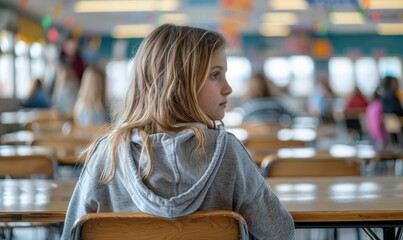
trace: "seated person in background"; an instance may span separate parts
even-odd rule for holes
[[[399,116],[403,116],[403,109],[399,100],[397,96],[397,92],[399,89],[399,83],[397,78],[390,76],[386,76],[383,80],[383,92],[381,96],[381,101],[384,114],[385,113],[390,113],[395,114]]]
[[[365,97],[359,89],[358,87],[355,87],[352,94],[347,100],[344,107],[344,117],[347,129],[350,129],[358,132],[359,135],[362,136],[362,128],[360,122],[360,114],[365,113],[366,108],[368,104],[368,103]]]
[[[39,79],[35,79],[32,83],[31,88],[29,92],[28,97],[24,100],[22,102],[23,107],[30,108],[50,108],[51,106],[51,101],[50,97],[44,87],[41,80]]]
[[[142,41],[135,55],[132,79],[120,114],[117,118],[111,131],[93,143],[86,153],[85,166],[74,191],[67,212],[62,239],[69,239],[70,231],[73,224],[79,217],[92,212],[141,212],[169,218],[187,215],[199,210],[231,210],[243,215],[248,225],[250,234],[259,239],[284,240],[295,239],[294,223],[289,213],[266,183],[250,156],[236,137],[225,130],[222,125],[217,125],[224,116],[228,96],[233,92],[225,77],[227,66],[224,38],[216,32],[192,27],[164,24],[154,30]]]
[[[311,115],[318,117],[324,122],[333,122],[332,111],[333,92],[331,90],[329,85],[327,81],[322,79],[323,80],[317,80],[314,88],[308,99],[308,109]]]
[[[275,86],[270,86],[270,82],[263,73],[256,73],[249,78],[247,91],[245,97],[246,101],[242,104],[240,108],[244,117],[243,122],[264,122],[279,123],[283,121],[287,121],[287,125],[291,120],[292,114],[277,100],[273,93],[273,92],[277,92],[272,88]]]
[[[76,100],[74,107],[73,119],[75,124],[83,126],[87,126],[98,125],[103,124],[107,122],[108,111],[106,105],[105,94],[105,78],[103,73],[99,70],[92,66],[89,66],[85,69],[78,94],[77,102]]]
[[[382,149],[386,141],[386,134],[383,122],[383,111],[379,93],[380,89],[378,88],[374,93],[372,99],[368,105],[366,109],[366,115],[365,120],[367,129],[370,136],[375,145],[380,147]]]
[[[53,93],[52,99],[53,101],[53,105],[60,115],[70,120],[73,116],[73,110],[75,103],[77,99],[77,93],[79,89],[79,81],[76,76],[72,69],[67,66],[66,64],[60,63],[57,70],[55,83],[55,87]]]

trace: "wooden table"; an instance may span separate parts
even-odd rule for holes
[[[52,157],[53,153],[51,149],[45,147],[37,146],[14,145],[13,145],[0,145],[0,158],[4,157],[11,158],[9,157],[28,156],[43,156]]]
[[[0,122],[3,124],[18,124],[23,125],[31,123],[35,121],[46,120],[55,120],[59,118],[57,111],[54,109],[24,109],[19,111],[11,112],[4,112],[0,114]]]
[[[265,157],[270,154],[274,154],[272,156],[278,158],[316,158],[320,159],[331,158],[355,158],[363,160],[367,163],[367,162],[372,161],[395,160],[399,159],[403,159],[403,152],[394,151],[379,151],[375,149],[370,145],[362,145],[354,146],[342,144],[332,145],[328,150],[318,150],[313,147],[289,148],[280,148],[274,153],[269,149],[268,150],[250,151],[250,153],[257,164],[260,165]]]
[[[384,239],[395,239],[395,227],[403,227],[403,177],[343,177],[341,178],[267,178],[266,181],[277,195],[286,208],[289,210],[295,222],[296,228],[364,228],[368,234],[375,234],[368,228],[383,228],[384,232]]]
[[[81,152],[84,148],[91,140],[90,136],[82,136],[77,134],[71,135],[65,135],[60,133],[56,134],[46,133],[35,133],[31,131],[23,130],[5,134],[1,138],[1,144],[9,144],[8,149],[13,145],[19,145],[21,149],[24,145],[28,145],[24,147],[28,153],[30,148],[34,149],[39,147],[46,148],[59,164],[64,165],[75,165],[82,162],[82,160],[79,156]],[[29,145],[33,143],[38,143],[35,146]],[[46,144],[40,144],[40,142],[46,142]],[[0,157],[2,152],[0,147]]]
[[[63,222],[71,195],[75,187],[76,181],[64,181],[42,180],[34,180],[30,179],[26,180],[18,179],[11,180],[7,179],[5,180],[0,180],[0,191],[1,195],[0,202],[0,222]]]

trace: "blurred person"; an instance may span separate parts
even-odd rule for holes
[[[248,85],[246,93],[244,98],[245,100],[240,109],[244,117],[243,122],[268,122],[279,123],[282,121],[289,121],[292,116],[288,110],[279,102],[275,95],[277,94],[278,90],[271,82],[261,71],[252,75],[248,80]]]
[[[403,109],[399,100],[397,96],[397,93],[399,89],[399,83],[397,77],[387,76],[382,80],[383,88],[383,92],[381,96],[381,101],[384,114],[385,113],[390,113],[395,114],[399,116],[403,116]]]
[[[366,109],[365,118],[365,122],[368,133],[370,135],[371,139],[375,144],[377,146],[381,148],[383,148],[384,145],[386,141],[387,137],[384,126],[383,119],[383,110],[380,98],[381,97],[380,93],[381,89],[379,88],[374,92],[372,100],[369,103]]]
[[[76,39],[72,34],[68,34],[64,40],[62,44],[59,61],[61,62],[72,69],[78,81],[81,82],[82,77],[85,69],[85,64],[82,59],[79,50],[77,37]]]
[[[85,70],[83,76],[82,82],[78,93],[78,97],[76,102],[74,106],[74,123],[83,126],[99,125],[107,122],[108,118],[108,113],[106,101],[105,96],[105,77],[103,73],[99,70],[92,66],[88,66]]]
[[[367,100],[358,87],[355,87],[352,93],[348,99],[347,100],[344,106],[344,118],[347,129],[354,131],[359,134],[359,138],[361,139],[363,134],[363,130],[360,122],[360,118],[361,114],[365,113],[366,108],[368,104]]]
[[[64,117],[68,119],[71,119],[73,115],[73,110],[75,103],[77,99],[77,94],[79,90],[79,83],[76,76],[71,68],[66,65],[61,63],[58,67],[56,75],[55,87],[52,98],[53,105],[58,112]]]
[[[331,122],[333,121],[332,112],[332,103],[334,95],[333,94],[327,81],[323,80],[317,80],[316,83],[312,93],[311,94],[308,99],[308,110],[311,115],[321,118],[323,122]]]
[[[32,83],[31,87],[28,94],[28,97],[24,100],[22,102],[23,107],[30,108],[50,108],[51,106],[51,101],[50,97],[48,93],[44,87],[42,81],[39,79],[35,79]]]

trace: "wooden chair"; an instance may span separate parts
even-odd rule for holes
[[[15,156],[0,156],[0,178],[4,178],[8,177],[15,178],[26,178],[39,177],[54,178],[54,165],[51,157],[44,155],[17,155]],[[11,239],[13,234],[13,228],[38,227],[45,227],[50,229],[54,225],[47,223],[25,222],[9,222],[7,223],[0,223],[0,231],[2,231],[6,239]]]
[[[96,240],[109,239],[135,239],[139,240],[146,239],[224,239],[248,239],[248,232],[246,223],[242,216],[233,211],[200,211],[186,216],[170,219],[142,213],[93,213],[85,215],[78,219],[74,225],[71,232],[71,238],[75,240],[98,239]]]
[[[331,157],[325,158],[289,158],[291,159],[283,158],[276,158],[275,155],[269,155],[262,161],[262,168],[264,168],[266,172],[266,177],[326,177],[349,176],[361,176],[360,163],[357,159],[352,158],[335,158]]]
[[[31,144],[35,146],[41,146],[49,148],[54,151],[54,156],[57,161],[58,165],[69,165],[74,167],[77,165],[81,164],[83,159],[80,158],[80,154],[83,149],[90,143],[91,139],[83,137],[79,137],[67,136],[59,135],[61,136],[45,136],[35,137]]]
[[[330,177],[353,176],[361,176],[360,165],[359,161],[357,159],[345,158],[335,158],[331,157],[319,158],[276,158],[275,155],[269,155],[263,160],[262,167],[265,171],[266,177]],[[338,234],[337,229],[334,229],[334,239],[338,239]],[[357,238],[360,239],[360,234],[358,229],[356,229]]]
[[[15,178],[29,178],[35,175],[39,175],[44,176],[51,179],[54,175],[54,165],[51,157],[43,155],[36,155],[34,156],[14,156],[0,157],[0,178],[10,177]]]

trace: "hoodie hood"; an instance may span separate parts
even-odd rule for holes
[[[199,209],[209,189],[215,178],[223,158],[227,141],[227,133],[221,125],[218,130],[212,130],[201,124],[196,125],[203,129],[206,135],[205,144],[205,154],[198,154],[196,150],[197,140],[194,133],[190,130],[184,130],[177,133],[164,133],[154,134],[150,136],[152,147],[152,171],[150,176],[146,179],[142,181],[139,168],[143,170],[147,162],[147,153],[141,154],[141,150],[143,143],[136,129],[132,132],[131,140],[126,147],[126,156],[120,159],[125,159],[125,163],[118,165],[118,171],[122,172],[116,175],[129,193],[133,201],[142,212],[169,218],[177,217],[190,214]]]

